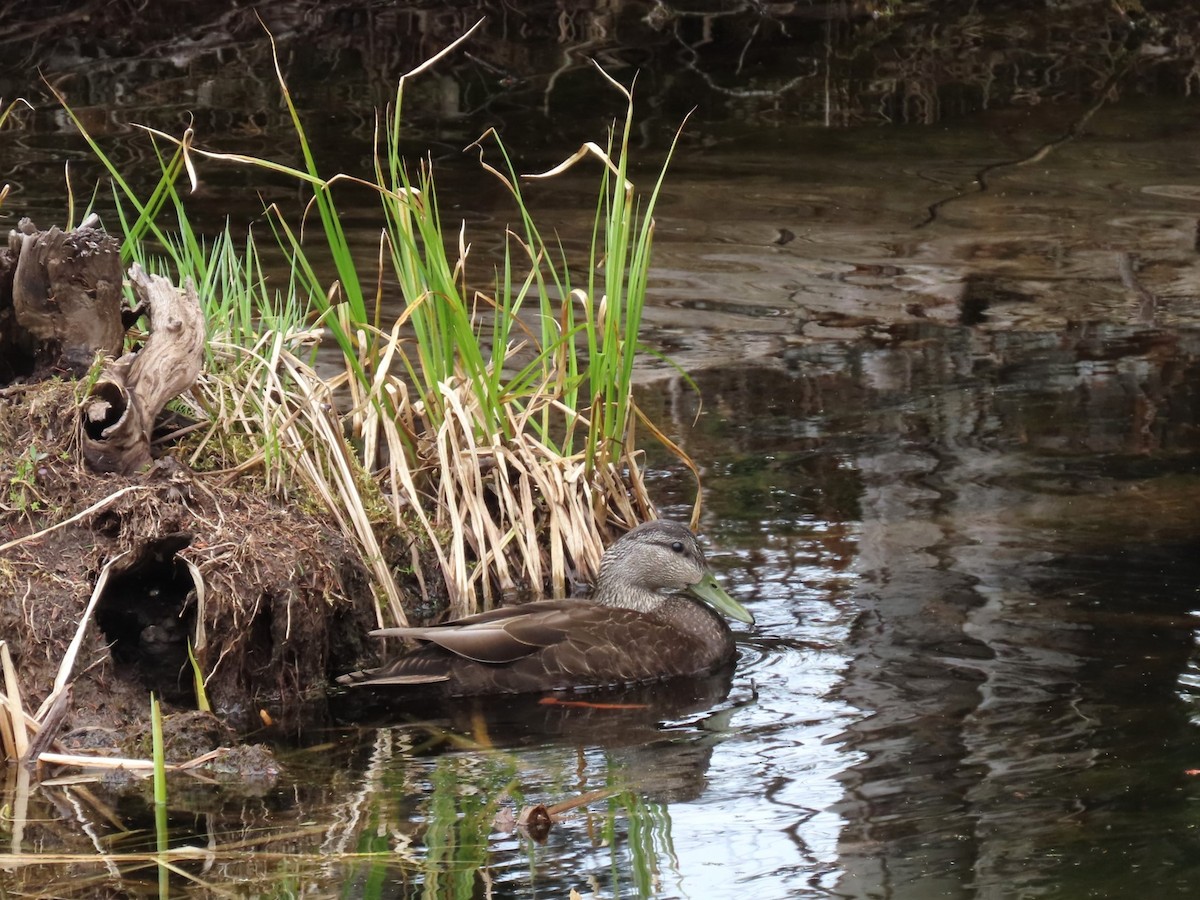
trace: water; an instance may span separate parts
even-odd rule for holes
[[[291,836],[222,858],[221,878],[267,890],[286,871],[307,891],[322,893],[338,885],[360,896],[559,896],[597,884],[599,896],[728,897],[749,890],[763,897],[1110,897],[1189,894],[1196,889],[1197,711],[1194,401],[1196,338],[1181,334],[1171,382],[1152,396],[1161,412],[1146,424],[1135,418],[1153,379],[1143,366],[1097,378],[1093,365],[1067,364],[1058,341],[1013,340],[1003,365],[964,375],[973,346],[965,328],[908,333],[896,347],[814,351],[813,365],[701,372],[700,389],[709,412],[689,434],[691,452],[707,466],[707,531],[722,580],[759,617],[756,628],[739,636],[742,658],[730,685],[688,687],[700,700],[650,695],[665,706],[647,717],[638,711],[525,708],[485,725],[465,715],[453,722],[336,733],[329,747],[292,755],[280,785],[245,797],[238,791],[202,791],[173,823],[202,845]],[[609,786],[618,793],[567,815],[542,846],[495,823],[496,810],[563,800]],[[34,820],[96,818],[66,788],[43,787],[36,796]],[[684,474],[662,469],[656,484],[668,513],[689,490]],[[904,384],[868,385],[860,372],[917,372]],[[677,419],[692,421],[694,394],[673,395]],[[57,838],[37,825],[30,832],[47,851]]]
[[[276,785],[213,785],[172,778],[172,842],[199,848],[179,860],[175,892],[412,897],[582,897],[945,898],[1194,896],[1200,887],[1200,678],[1197,537],[1200,532],[1200,313],[1196,250],[1200,164],[1193,98],[1159,97],[1103,107],[1079,136],[1026,163],[1082,114],[1086,103],[979,110],[949,121],[828,131],[771,117],[770,102],[707,103],[671,174],[659,219],[656,281],[647,338],[689,371],[699,393],[652,358],[643,367],[643,404],[703,469],[704,531],[719,578],[759,619],[738,634],[741,661],[732,677],[624,697],[634,710],[525,705],[483,717],[465,710],[434,723],[336,729],[285,755]],[[56,896],[159,893],[153,861],[128,855],[153,849],[153,818],[145,799],[109,794],[102,785],[44,784],[24,793],[10,769],[3,801],[27,809],[23,825],[0,821],[0,885]],[[582,175],[538,196],[569,240],[578,235],[592,184]],[[685,469],[654,455],[649,482],[664,514],[685,517],[695,489]],[[511,818],[533,803],[555,804],[591,791],[606,792],[555,823],[542,844],[513,828]],[[365,137],[312,79],[308,99],[333,110],[324,146],[361,163]],[[530,133],[532,170],[566,155],[589,116]],[[473,224],[503,221],[500,199],[448,162]],[[455,116],[430,127],[449,147],[473,139],[478,120]],[[263,147],[245,121],[278,127],[278,110],[263,102],[262,122],[231,102],[226,119]],[[243,184],[215,174],[208,202],[222,216]],[[34,210],[52,210],[57,184],[48,174],[39,189],[22,182]],[[52,128],[19,139],[41,154],[66,139]],[[506,120],[520,122],[519,103],[498,102]],[[365,208],[359,244],[373,242]],[[652,128],[647,153],[662,152]]]

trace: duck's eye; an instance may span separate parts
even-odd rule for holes
[[[683,543],[679,541],[675,541],[671,546],[671,549],[676,553],[683,553],[684,549]]]

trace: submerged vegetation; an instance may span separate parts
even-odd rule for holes
[[[581,770],[522,765],[515,753],[460,741],[454,753],[427,753],[447,738],[414,726],[382,729],[362,749],[315,748],[297,753],[291,762],[298,773],[282,804],[265,784],[222,778],[223,792],[158,762],[140,789],[147,808],[140,815],[128,801],[117,808],[106,805],[104,788],[72,782],[46,785],[23,796],[27,804],[0,818],[0,844],[5,848],[6,887],[37,897],[76,897],[124,891],[142,896],[294,896],[319,890],[365,897],[433,897],[466,900],[526,882],[548,886],[561,875],[550,862],[554,840],[575,847],[575,867],[569,876],[584,896],[656,896],[654,885],[679,873],[667,804],[643,798],[644,789],[618,749],[588,757]],[[84,826],[53,831],[46,825],[67,808]]]

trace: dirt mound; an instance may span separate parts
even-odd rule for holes
[[[73,381],[52,380],[0,388],[0,636],[12,650],[27,710],[36,710],[51,690],[57,671],[106,565],[109,569],[74,668],[72,707],[62,730],[96,727],[126,729],[148,718],[150,690],[176,708],[195,708],[196,694],[188,651],[190,644],[206,677],[206,693],[218,718],[242,731],[267,723],[290,733],[324,714],[325,689],[332,676],[354,668],[370,655],[363,636],[376,622],[368,573],[338,530],[298,494],[288,504],[270,498],[250,476],[226,486],[219,478],[197,475],[170,458],[159,459],[144,473],[132,476],[92,474],[80,463],[77,408],[84,388]]]

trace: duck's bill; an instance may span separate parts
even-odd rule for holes
[[[701,581],[690,586],[689,591],[727,617],[748,624],[754,624],[754,619],[751,613],[722,589],[716,581],[712,574],[706,574]]]

